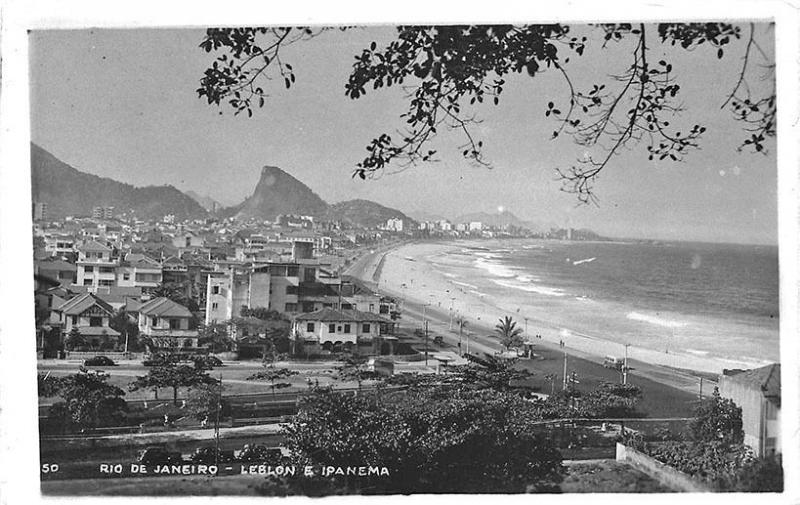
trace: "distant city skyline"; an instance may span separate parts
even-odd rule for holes
[[[554,124],[542,114],[549,98],[564,93],[556,74],[512,77],[499,107],[489,105],[478,111],[483,122],[478,129],[495,169],[471,167],[457,155],[458,136],[444,133],[437,142],[442,161],[363,182],[350,177],[369,140],[379,133],[395,131],[406,106],[400,90],[377,90],[354,102],[343,95],[353,56],[375,39],[380,44],[392,37],[392,27],[371,27],[343,33],[332,32],[286,49],[285,58],[294,65],[298,84],[289,92],[276,85],[265,107],[249,119],[210,107],[195,94],[200,76],[214,58],[197,47],[205,31],[193,29],[81,30],[37,31],[30,34],[32,141],[79,170],[139,186],[167,184],[213,198],[224,205],[238,204],[253,191],[263,165],[277,165],[310,187],[329,203],[363,197],[408,213],[438,214],[448,218],[475,212],[497,212],[502,206],[521,219],[589,229],[611,237],[777,244],[777,172],[774,141],[768,143],[768,156],[736,152],[744,133],[727,110],[720,110],[726,92],[735,82],[743,40],[730,45],[727,51],[734,56],[718,61],[712,51],[674,52],[654,44],[651,49],[654,60],[667,53],[674,63],[683,89],[686,121],[701,122],[710,129],[699,150],[688,154],[684,163],[648,163],[644,144],[617,156],[596,184],[599,206],[576,206],[576,196],[560,192],[553,168],[572,165],[584,150],[567,139],[548,140]],[[627,46],[603,50],[590,47],[585,56],[570,63],[573,75],[599,77],[624,69]],[[756,25],[764,50],[772,51],[772,31],[764,24]]]

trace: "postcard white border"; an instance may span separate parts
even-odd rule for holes
[[[798,146],[800,74],[798,70],[800,0],[780,1],[768,0],[610,1],[520,2],[509,1],[436,3],[426,0],[408,0],[401,2],[310,1],[272,2],[244,0],[235,2],[144,0],[133,2],[37,0],[7,0],[0,8],[2,54],[2,91],[0,95],[0,377],[0,462],[0,498],[4,503],[61,501],[39,495],[38,448],[34,344],[32,339],[34,314],[29,294],[32,286],[30,199],[27,30],[52,28],[121,27],[125,28],[273,24],[352,24],[458,22],[568,22],[642,20],[775,19],[778,98],[779,227],[781,282],[781,354],[783,365],[783,437],[786,490],[783,495],[682,495],[679,499],[709,503],[749,503],[756,499],[765,503],[797,503],[800,498],[800,429],[798,403],[798,289],[798,169],[800,162]],[[592,495],[592,502],[606,503],[671,502],[677,497],[669,495]],[[568,495],[562,496],[517,496],[497,498],[512,503],[534,500],[538,502],[580,503],[589,497]],[[156,501],[197,503],[242,500],[246,498],[173,497]],[[324,503],[369,502],[377,498],[349,497],[327,498]],[[381,501],[424,502],[432,497],[379,497]],[[475,497],[459,496],[436,496],[436,502],[460,503]],[[87,498],[63,498],[71,503],[100,500]],[[143,498],[115,499],[120,503],[136,503]],[[305,502],[303,498],[292,498],[286,503]]]

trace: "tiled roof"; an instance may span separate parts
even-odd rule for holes
[[[94,305],[98,306],[110,314],[113,314],[114,310],[108,303],[90,293],[84,293],[68,300],[55,310],[62,312],[67,315],[79,315]]]
[[[126,300],[139,298],[142,294],[142,288],[130,286],[100,286],[95,288],[87,286],[72,285],[69,289],[75,292],[84,293],[89,292],[89,288],[92,288],[96,297],[110,304],[125,304]]]
[[[53,260],[51,261],[37,261],[36,265],[40,271],[77,271],[77,265],[61,260]]]
[[[79,250],[84,251],[100,251],[104,252],[113,250],[111,248],[94,240],[92,240],[85,243],[79,247]]]
[[[168,317],[191,317],[192,315],[189,309],[165,297],[159,297],[144,303],[138,309],[139,313],[149,316]]]
[[[771,364],[760,368],[747,370],[728,376],[733,381],[750,386],[761,391],[767,397],[773,397],[780,398],[781,394],[781,381],[780,372],[781,368],[780,364]]]
[[[295,316],[295,320],[300,320],[330,322],[391,322],[386,319],[376,314],[354,310],[336,310],[329,308],[325,308],[312,312],[299,314]]]

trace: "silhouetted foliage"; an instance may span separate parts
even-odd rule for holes
[[[482,166],[491,166],[474,131],[478,110],[485,101],[498,106],[509,79],[520,73],[537,82],[536,75],[553,71],[562,77],[564,89],[554,93],[543,114],[555,122],[552,138],[568,134],[578,145],[602,151],[597,159],[588,153],[571,167],[557,169],[567,191],[575,193],[581,202],[595,201],[592,185],[616,153],[644,141],[650,160],[681,161],[689,151],[698,148],[707,127],[683,121],[671,126],[670,121],[682,111],[678,72],[668,60],[651,61],[652,46],[657,44],[712,54],[721,59],[732,40],[747,38],[738,79],[720,107],[729,106],[735,119],[743,123],[747,137],[740,145],[764,153],[766,139],[775,136],[776,109],[773,60],[756,41],[754,23],[748,29],[728,23],[681,23],[633,24],[599,24],[575,34],[572,26],[561,24],[537,25],[397,26],[397,37],[382,48],[375,41],[358,53],[343,91],[352,99],[359,99],[370,90],[396,86],[405,90],[408,108],[400,117],[406,127],[395,135],[381,133],[367,145],[368,155],[358,163],[353,175],[363,179],[377,174],[394,162],[402,167],[436,160],[436,152],[428,145],[443,128],[458,131],[464,140],[460,148],[463,158]],[[209,29],[199,47],[218,54],[200,81],[198,96],[217,106],[227,103],[237,114],[245,112],[252,117],[254,107],[263,107],[268,93],[262,86],[275,78],[289,89],[295,81],[294,67],[279,56],[284,47],[319,35],[333,28],[248,27]],[[608,82],[578,83],[570,72],[570,58],[580,58],[592,44],[604,49],[609,43],[629,45],[630,65],[612,74]],[[766,70],[767,90],[760,90],[751,72],[755,55],[760,57]]]

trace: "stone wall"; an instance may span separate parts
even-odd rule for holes
[[[630,447],[617,443],[616,446],[616,460],[626,462],[647,474],[657,480],[662,484],[678,491],[691,492],[710,492],[712,489],[689,475],[679,471],[665,464]]]

